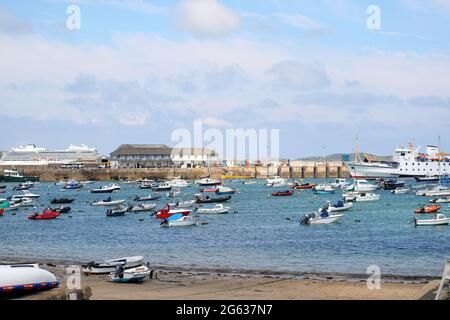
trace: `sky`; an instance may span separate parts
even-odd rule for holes
[[[0,150],[31,143],[51,149],[62,149],[71,144],[87,144],[107,155],[122,143],[164,143],[173,147],[172,134],[177,129],[193,130],[194,121],[202,121],[204,129],[280,129],[280,157],[293,159],[305,156],[352,152],[357,134],[362,151],[389,156],[395,147],[413,141],[418,145],[437,144],[440,135],[443,147],[450,151],[450,0],[373,0],[369,1],[331,0],[179,0],[175,1],[145,0],[46,0],[26,1],[0,0],[0,110],[2,132]],[[69,9],[72,4],[79,8],[79,16]],[[374,4],[380,13],[372,11]]]

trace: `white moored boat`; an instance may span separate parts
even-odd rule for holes
[[[373,184],[370,184],[367,180],[361,179],[355,179],[354,183],[346,188],[346,191],[365,192],[369,192],[374,191],[378,189],[378,186]]]
[[[11,198],[12,202],[13,201],[19,200],[23,198],[36,199],[40,197],[40,195],[31,193],[32,192],[27,191],[23,191],[23,194],[13,195]]]
[[[351,193],[347,193],[343,194],[343,198],[345,202],[363,202],[376,201],[380,200],[380,196],[381,195],[372,193],[356,192],[349,192]]]
[[[208,178],[203,178],[201,179],[195,180],[195,182],[194,183],[201,186],[213,186],[220,185],[221,183],[221,181],[219,180]]]
[[[339,212],[346,211],[352,208],[353,207],[353,203],[349,202],[350,203],[344,203],[344,202],[340,200],[335,204],[332,205],[330,202],[327,202],[327,205],[323,208],[319,208],[319,210],[317,211],[322,212],[323,209],[327,210],[329,212]]]
[[[144,257],[142,256],[133,256],[131,257],[126,257],[117,259],[107,260],[101,262],[97,262],[93,261],[83,266],[83,272],[87,274],[107,274],[115,271],[117,264],[122,264],[126,270],[132,268],[142,265]]]
[[[191,184],[185,180],[182,179],[178,177],[179,178],[175,178],[167,182],[173,188],[183,188],[191,186]]]
[[[348,179],[337,178],[339,179],[334,179],[336,180],[332,183],[331,184],[332,187],[337,188],[345,188],[351,185],[347,180]]]
[[[230,213],[228,212],[232,209],[228,206],[223,206],[223,204],[217,204],[212,208],[203,208],[197,209],[197,212],[201,214],[223,214]]]
[[[164,220],[160,225],[163,227],[172,227],[191,226],[196,226],[199,221],[197,218],[189,215],[185,216],[181,214],[175,214],[170,217]]]
[[[131,210],[133,212],[138,212],[151,211],[155,209],[157,205],[158,204],[150,203],[141,203],[143,204],[139,204],[132,207]]]
[[[281,176],[276,176],[266,179],[266,187],[274,187],[272,188],[284,187],[288,186],[288,180],[280,177]]]
[[[175,203],[171,203],[168,205],[172,208],[187,208],[195,206],[196,202],[195,200],[189,200],[185,201],[180,201]]]
[[[29,291],[53,288],[57,287],[59,283],[54,275],[46,270],[39,268],[38,264],[13,264],[11,265],[0,265],[0,294],[11,293],[23,291]]]
[[[443,198],[438,198],[430,200],[431,203],[450,203],[450,197],[447,197]]]
[[[111,200],[111,198],[107,198],[109,199],[103,200],[95,201],[90,204],[93,206],[117,206],[124,203],[126,201],[124,200]]]
[[[408,188],[398,187],[400,188],[396,188],[396,189],[391,191],[392,194],[406,194],[410,192],[411,190],[412,189]]]
[[[343,214],[328,214],[327,212],[324,212],[320,213],[313,213],[305,215],[300,221],[301,224],[307,225],[324,224],[328,224],[333,223],[337,221],[345,215]]]
[[[414,222],[416,226],[429,226],[446,225],[450,224],[450,218],[448,218],[443,214],[437,214],[431,219],[420,219],[414,218]]]

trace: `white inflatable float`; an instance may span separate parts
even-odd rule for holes
[[[53,288],[57,287],[59,283],[53,274],[46,270],[39,268],[38,264],[14,264],[10,265],[0,265],[0,294],[24,291],[33,291]]]

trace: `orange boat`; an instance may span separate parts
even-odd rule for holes
[[[430,206],[424,206],[415,210],[414,212],[417,214],[421,214],[434,213],[438,212],[441,208],[441,206],[436,205],[432,205]]]
[[[293,186],[292,185],[292,189],[301,190],[307,189],[311,189],[316,186],[317,186],[317,184],[311,183],[308,183],[304,184],[297,184]]]

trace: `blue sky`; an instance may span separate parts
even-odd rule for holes
[[[355,134],[359,135],[363,151],[389,155],[395,146],[414,140],[421,145],[436,143],[440,134],[444,148],[450,149],[450,71],[450,0],[351,1],[347,0],[292,1],[226,0],[182,0],[178,1],[134,0],[18,1],[0,0],[0,110],[4,135],[0,142],[0,150],[29,143],[52,148],[63,148],[72,143],[93,145],[106,155],[122,143],[165,143],[172,146],[171,133],[178,128],[193,129],[193,121],[202,120],[206,128],[280,129],[280,156],[291,158],[322,154],[324,146],[327,153],[349,152],[353,149]],[[71,3],[79,6],[81,13],[81,30],[68,30],[66,9]],[[366,11],[371,4],[381,9],[381,29],[368,30],[366,23],[369,16]]]

